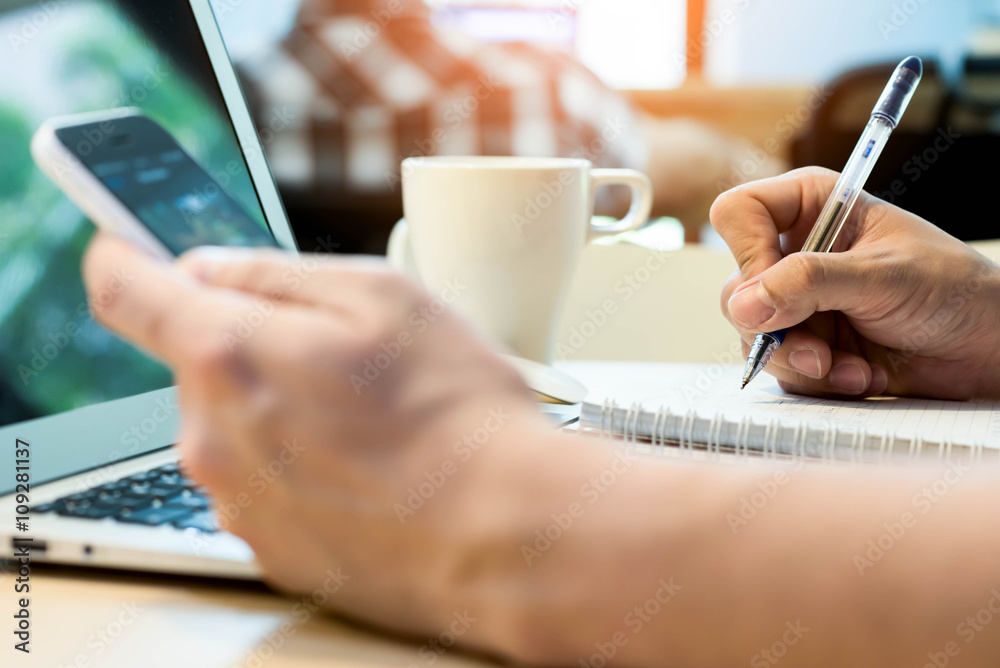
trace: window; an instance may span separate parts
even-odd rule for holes
[[[891,63],[908,55],[931,56],[958,55],[975,26],[996,21],[998,3],[994,0],[841,0],[821,2],[794,0],[709,0],[705,26],[706,54],[706,78],[718,85],[759,85],[806,84],[827,80],[850,68],[878,62]]]
[[[442,27],[460,29],[480,39],[498,41],[527,41],[570,49],[609,85],[619,88],[668,88],[678,86],[684,81],[687,71],[685,59],[687,0],[483,0],[427,0],[436,9],[435,22]]]
[[[947,56],[962,48],[974,26],[985,23],[1000,24],[1000,4],[995,0],[827,0],[821,3],[798,0],[427,0],[436,10],[439,24],[461,29],[483,39],[543,42],[568,48],[612,87],[649,89],[677,87],[686,80],[702,78],[715,85],[801,85],[826,80],[851,67],[874,62],[891,62],[906,55]]]

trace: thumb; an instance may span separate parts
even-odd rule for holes
[[[761,332],[787,328],[799,324],[817,312],[838,311],[848,313],[861,307],[866,294],[870,294],[878,281],[875,272],[865,271],[866,264],[854,254],[848,252],[831,254],[811,253],[798,253],[788,256],[737,289],[728,302],[729,314],[735,324],[743,330]]]

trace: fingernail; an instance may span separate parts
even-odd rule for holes
[[[874,365],[872,367],[872,382],[870,388],[870,392],[877,395],[883,393],[887,390],[889,379],[886,369],[880,366]]]
[[[738,325],[745,329],[753,329],[770,319],[775,314],[776,310],[770,297],[760,282],[758,282],[743,289],[732,296],[728,304],[731,315]]]
[[[815,350],[809,349],[801,349],[791,353],[789,357],[789,362],[793,368],[803,374],[812,378],[819,378],[821,375],[821,368],[819,355]]]
[[[849,394],[859,394],[863,392],[867,389],[869,384],[864,371],[859,364],[852,362],[845,362],[833,368],[830,375],[830,381],[833,386],[842,391]]]

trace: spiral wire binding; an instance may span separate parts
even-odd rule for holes
[[[713,460],[721,458],[723,433],[726,422],[724,412],[718,411],[710,420],[705,443],[695,443],[698,414],[694,409],[677,416],[667,406],[662,406],[655,412],[648,444],[639,441],[643,409],[642,403],[633,403],[623,414],[621,431],[616,433],[615,424],[618,405],[607,397],[601,405],[598,435],[603,438],[613,438],[618,434],[632,447],[663,453],[668,444],[671,422],[677,426],[679,451],[691,456],[703,447]],[[733,445],[736,457],[749,458],[751,440],[754,424],[751,416],[743,415],[736,424]],[[779,420],[775,419],[763,425],[764,429],[762,451],[763,458],[774,460],[784,456],[779,450],[782,427]],[[807,424],[794,424],[788,455],[805,459],[812,458],[807,449],[808,436],[815,430]],[[835,424],[829,423],[824,428],[818,460],[828,463],[836,461],[836,450],[841,432]],[[865,427],[859,427],[851,433],[850,464],[864,464],[870,438]],[[878,464],[883,464],[894,455],[898,433],[889,431],[880,435]],[[909,439],[908,460],[919,460],[924,457],[925,443],[921,435],[917,434]],[[949,436],[937,444],[937,457],[939,461],[952,460],[956,448],[953,439]],[[963,452],[968,451],[972,462],[982,462],[986,452],[986,443],[981,441],[969,446],[961,446]]]
[[[764,442],[764,458],[775,460],[778,458],[778,439],[781,427],[776,419],[769,422],[771,447],[769,454],[768,443],[769,440],[766,431]]]
[[[679,416],[678,441],[678,447],[680,452],[683,452],[685,448],[685,428],[687,423],[688,415],[690,414],[684,414],[683,416]]]
[[[735,453],[737,457],[740,455],[740,443],[745,423],[745,422],[742,418],[737,424],[734,439]]]
[[[786,453],[779,451],[780,439],[782,431],[785,429],[780,423],[779,419],[776,419],[775,429],[772,435],[772,458],[777,459],[782,458]],[[793,440],[791,452],[794,453],[794,442]]]
[[[638,443],[638,428],[639,418],[641,411],[641,405],[637,403],[633,403],[626,413],[625,419],[623,427],[624,437],[626,441],[634,445]],[[631,424],[631,433],[630,431]]]
[[[791,452],[793,453],[793,457],[805,458],[805,440],[802,435],[809,430],[802,424],[796,424],[793,432]]]
[[[681,423],[680,432],[680,451],[690,456],[693,454],[693,428],[695,415],[694,411],[690,410],[685,414]]]
[[[721,440],[722,424],[724,420],[724,416],[721,411],[716,413],[709,427],[707,448],[710,455],[713,453],[713,437],[715,441],[714,460],[718,460],[721,456]]]
[[[743,455],[745,458],[749,458],[749,444],[750,432],[752,424],[749,416],[743,416],[741,423],[743,427],[742,441]],[[739,452],[740,443],[738,440],[737,447]]]
[[[828,423],[825,430],[821,454],[821,459],[828,463],[834,461],[836,456],[836,445],[838,433],[837,427],[832,423]]]
[[[663,420],[661,424],[660,443],[661,448],[667,448],[667,432],[668,422],[675,417],[673,413],[669,408],[665,408],[663,412]]]
[[[662,406],[655,412],[650,439],[651,445],[654,449],[659,446],[658,441],[662,442],[662,434],[664,430],[662,424],[661,424],[664,417],[664,407]]]
[[[879,464],[883,464],[885,461],[885,457],[887,450],[891,454],[894,452],[896,435],[894,431],[887,433],[883,433],[881,439],[879,455]]]
[[[603,438],[612,438],[613,434],[612,424],[611,423],[613,419],[614,403],[609,398],[605,398],[601,410],[600,428],[599,435]],[[610,412],[611,417],[607,417]]]
[[[698,417],[697,413],[693,408],[689,413],[688,436],[688,454],[693,457],[695,448],[695,428]]]

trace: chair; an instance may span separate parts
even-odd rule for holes
[[[1000,139],[990,126],[996,110],[962,100],[943,75],[940,63],[926,59],[924,79],[902,123],[894,134],[868,183],[867,191],[933,222],[946,231],[965,241],[988,239],[1000,236],[1000,224],[993,213],[997,177],[996,156],[1000,155]],[[793,142],[792,157],[794,166],[818,165],[840,171],[846,163],[870,115],[871,109],[895,68],[895,62],[852,70],[828,85],[829,98],[812,118],[805,131]]]

